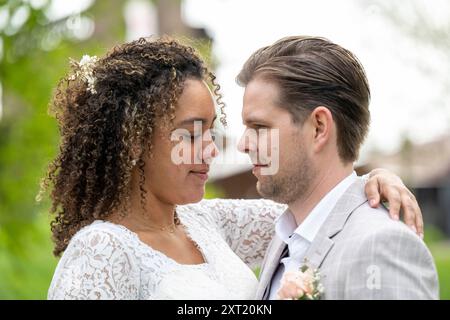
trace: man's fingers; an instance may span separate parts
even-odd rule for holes
[[[424,235],[424,225],[422,213],[418,203],[414,195],[408,190],[407,189],[408,195],[412,204],[413,209],[415,213],[415,223],[418,235],[423,239]]]
[[[399,220],[400,212],[402,201],[401,195],[397,189],[390,187],[392,188],[389,188],[386,194],[386,199],[389,204],[389,212],[392,218],[396,220]]]
[[[419,206],[417,204],[417,210],[419,210],[419,214],[416,217],[416,225],[418,233],[421,239],[425,238],[424,237],[424,226],[423,217]]]
[[[419,214],[417,211],[411,198],[405,193],[401,198],[402,202],[403,212],[403,218],[405,222],[414,232],[418,234],[418,229],[416,225],[416,219]]]
[[[378,206],[380,202],[380,196],[378,186],[378,180],[375,178],[370,178],[365,185],[365,191],[367,198],[369,201],[370,206],[374,208],[378,207]]]

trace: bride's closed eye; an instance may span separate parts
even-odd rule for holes
[[[188,132],[183,134],[182,133],[182,137],[187,140],[189,141],[190,140],[191,142],[195,142],[197,140],[202,137],[202,134],[196,134]]]
[[[191,141],[193,143],[198,140],[204,137],[206,138],[206,133],[209,132],[209,134],[211,137],[212,141],[215,141],[217,139],[218,135],[217,130],[213,128],[210,129],[201,134],[196,134],[188,132],[187,133],[183,133],[180,137],[187,140],[187,141]]]

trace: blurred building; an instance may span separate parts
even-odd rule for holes
[[[127,32],[127,41],[138,39],[140,37],[148,37],[154,35],[163,35],[180,36],[209,41],[213,41],[211,37],[204,28],[199,28],[193,27],[185,23],[182,16],[182,1],[178,0],[128,0],[125,7],[124,12]]]
[[[400,175],[405,182],[413,191],[418,201],[423,213],[426,224],[434,225],[450,237],[450,136],[446,135],[427,143],[419,144],[412,143],[411,141],[405,140],[403,147],[399,152],[391,155],[374,155],[366,165],[364,170],[370,170],[377,167],[382,167],[390,170]]]

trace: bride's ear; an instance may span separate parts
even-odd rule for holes
[[[131,148],[131,154],[133,161],[137,161],[136,162],[141,158],[142,154],[142,148],[136,144],[133,144]]]

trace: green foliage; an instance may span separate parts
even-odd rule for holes
[[[14,28],[8,23],[0,32],[0,40],[3,45],[3,58],[0,57],[0,82],[3,90],[3,116],[0,120],[0,299],[40,299],[45,297],[57,261],[52,255],[52,245],[50,240],[49,219],[47,215],[49,202],[37,205],[35,198],[39,188],[39,181],[44,175],[48,164],[55,156],[58,146],[58,134],[55,120],[47,114],[47,108],[56,85],[68,70],[68,58],[80,59],[83,54],[101,54],[124,36],[124,25],[122,17],[121,6],[110,7],[111,3],[103,1],[94,4],[87,14],[101,26],[93,38],[83,41],[77,39],[65,28],[67,19],[56,21],[48,21],[44,13],[45,7],[38,9],[32,8],[27,1],[16,0],[0,6],[0,10],[8,10],[11,16],[20,8],[28,7],[29,13],[27,20],[19,27]],[[58,45],[49,47],[48,40]]]
[[[450,243],[443,233],[439,229],[432,226],[427,226],[425,230],[425,237],[424,241],[428,246],[433,256],[435,261],[439,279],[440,287],[440,295],[441,299],[446,300],[450,300]]]
[[[443,242],[431,245],[430,244],[430,249],[435,261],[438,272],[440,289],[440,298],[443,300],[450,300],[450,242]]]
[[[35,219],[30,221],[21,223],[18,227],[18,231],[17,236],[8,241],[13,241],[19,237],[22,243],[27,243],[26,247],[20,247],[20,250],[13,250],[9,247],[4,247],[4,240],[12,236],[0,230],[0,299],[46,299],[48,289],[54,270],[56,266],[57,260],[52,254],[52,244],[50,239],[49,220],[46,216],[42,214]]]
[[[206,199],[223,198],[225,193],[216,186],[214,184],[208,183],[206,186],[206,190],[204,198]]]
[[[425,241],[429,248],[433,256],[435,261],[439,279],[440,289],[440,298],[443,300],[450,300],[450,243],[438,229],[431,227],[427,227],[425,231]]]
[[[9,24],[0,30],[0,35],[3,46],[3,59],[0,57],[0,80],[3,90],[4,115],[0,122],[0,299],[45,299],[57,260],[52,254],[53,246],[51,242],[48,212],[49,205],[48,201],[40,205],[35,202],[40,180],[44,175],[48,164],[55,156],[58,146],[58,135],[56,121],[47,114],[48,105],[56,85],[68,70],[68,57],[79,60],[83,54],[96,55],[103,55],[106,49],[123,40],[125,31],[122,10],[124,1],[98,1],[82,15],[93,19],[98,27],[92,38],[82,41],[76,39],[66,27],[66,19],[55,21],[49,21],[44,13],[45,7],[38,9],[32,8],[27,1],[17,0],[0,5],[0,10],[7,8],[11,16],[20,8],[28,7],[29,16],[22,26],[15,28]],[[220,192],[209,185],[205,196],[209,198],[222,196]],[[200,52],[208,56],[209,44],[198,42]]]
[[[431,225],[427,225],[426,227],[425,225],[424,239],[425,243],[430,244],[438,243],[443,242],[447,239],[446,238],[445,234],[438,228]]]

